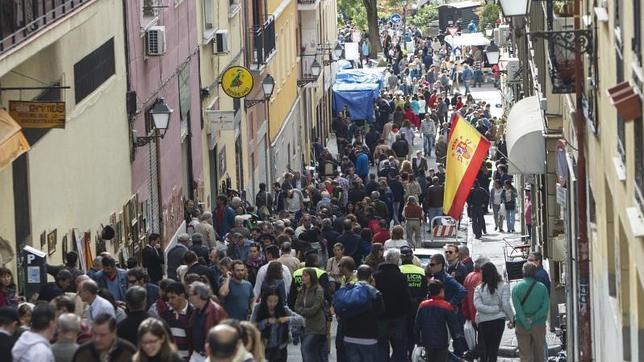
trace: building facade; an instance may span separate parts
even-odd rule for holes
[[[136,136],[154,136],[156,133],[150,112],[156,102],[163,102],[173,110],[164,138],[154,137],[147,144],[132,147],[132,173],[131,188],[144,225],[136,236],[140,239],[150,232],[159,232],[165,244],[170,243],[183,227],[184,219],[184,201],[204,202],[204,185],[202,141],[202,117],[200,97],[200,79],[199,52],[203,34],[199,34],[195,20],[197,16],[197,2],[189,0],[171,0],[168,4],[155,0],[126,1],[126,26],[127,42],[126,46],[128,77],[128,114],[130,127]]]
[[[245,33],[243,3],[233,1],[215,0],[197,0],[198,18],[197,25],[200,36],[200,69],[202,116],[204,121],[203,144],[203,161],[205,190],[204,197],[206,209],[211,210],[215,204],[214,198],[228,188],[227,180],[230,180],[230,187],[236,190],[243,191],[249,183],[249,175],[251,171],[244,161],[247,157],[248,151],[246,114],[241,109],[241,100],[232,98],[224,93],[220,85],[221,75],[228,67],[244,65],[244,53]]]
[[[553,288],[550,325],[557,327],[565,320],[567,331],[568,359],[578,361],[635,361],[644,359],[644,271],[638,262],[644,254],[644,127],[642,120],[643,71],[641,22],[644,17],[640,1],[611,0],[600,4],[584,1],[533,3],[527,17],[512,17],[512,26],[526,31],[513,31],[512,43],[517,47],[513,55],[522,63],[514,73],[508,66],[506,78],[513,105],[509,115],[506,136],[510,161],[522,165],[522,152],[512,155],[513,132],[534,133],[534,140],[541,138],[543,152],[524,152],[529,143],[522,142],[523,153],[542,163],[543,171],[522,173],[522,181],[533,185],[533,248],[543,251],[549,265]],[[521,120],[528,118],[525,103],[536,105],[536,117],[542,120],[540,129],[527,131]],[[523,113],[524,117],[512,117],[514,112]]]
[[[2,263],[16,271],[16,252],[29,245],[46,253],[48,262],[54,264],[63,263],[62,252],[78,248],[75,241],[89,232],[92,252],[104,247],[114,253],[119,251],[119,243],[93,243],[100,235],[102,225],[117,224],[131,195],[130,141],[125,98],[127,87],[126,59],[124,55],[123,10],[121,0],[49,1],[31,1],[34,11],[23,11],[24,1],[3,1],[0,22],[0,82],[3,88],[0,95],[2,106],[8,108],[11,101],[52,101],[64,103],[64,128],[22,128],[31,149],[0,170],[0,236],[2,247]],[[24,282],[24,275],[20,274],[19,282]]]
[[[302,141],[303,161],[305,165],[310,165],[314,158],[312,151],[312,145],[315,139],[320,139],[322,143],[328,137],[331,121],[331,100],[330,87],[333,82],[335,69],[331,54],[336,44],[337,36],[337,6],[336,1],[304,0],[298,0],[300,43],[300,73],[298,85],[300,89],[301,109],[302,118],[300,136]],[[314,65],[322,67],[319,74],[314,74]]]

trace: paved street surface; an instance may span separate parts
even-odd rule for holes
[[[494,223],[492,215],[485,215],[486,227],[489,233],[483,236],[481,240],[475,240],[469,221],[466,217],[462,220],[461,227],[458,234],[459,241],[466,240],[474,260],[478,255],[485,255],[495,264],[500,272],[504,270],[505,266],[503,251],[504,242],[503,238],[513,235],[521,235],[521,233],[513,234],[494,232]],[[491,109],[492,115],[498,117],[502,116],[503,108],[497,108],[496,105],[501,103],[501,95],[498,90],[489,85],[482,88],[471,88],[472,92],[476,100],[483,100],[492,105]],[[514,330],[506,329],[500,346],[517,346]],[[301,361],[301,357],[300,346],[290,345],[288,349],[288,361]],[[329,361],[336,361],[334,338],[337,325],[334,320],[332,328],[332,343]],[[415,151],[422,148],[422,140],[418,133],[412,151],[415,155]],[[547,340],[549,345],[559,344],[558,340],[554,334],[548,333]],[[337,153],[337,149],[334,145],[335,138],[332,138],[328,147],[331,152]],[[436,168],[435,156],[431,155],[429,168]],[[443,253],[442,248],[430,248],[431,253]],[[520,212],[517,215],[517,230],[521,230],[520,219]],[[517,361],[520,359],[506,358],[499,358],[499,361]],[[429,233],[425,233],[424,241],[429,241],[430,237]]]

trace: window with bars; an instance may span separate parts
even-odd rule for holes
[[[641,0],[633,0],[633,44],[632,44],[634,55],[635,60],[638,66],[642,68],[642,48],[641,25],[642,14],[641,9]]]
[[[625,123],[624,119],[620,115],[616,113],[617,121],[617,133],[618,137],[617,144],[617,150],[623,162],[625,162],[626,145],[625,134]],[[620,83],[624,81],[624,62],[622,53],[620,49],[616,49],[616,73],[617,83]]]

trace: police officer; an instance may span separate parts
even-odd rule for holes
[[[315,269],[319,282],[325,293],[325,299],[331,303],[330,283],[328,274],[325,270],[318,268],[318,255],[316,250],[311,250],[306,253],[304,267],[298,269],[293,272],[293,279],[288,297],[288,304],[290,308],[294,308],[294,307],[298,292],[302,285],[302,277],[304,269]]]
[[[476,239],[481,239],[482,233],[486,232],[484,216],[487,207],[489,196],[484,188],[480,187],[479,181],[475,181],[467,200],[468,206],[468,213],[472,221],[472,226]]]
[[[410,356],[413,351],[414,347],[413,328],[417,310],[419,305],[427,296],[427,280],[425,276],[425,270],[413,263],[414,257],[412,249],[408,246],[404,246],[400,248],[401,254],[401,262],[400,269],[402,273],[406,278],[412,297],[413,305],[409,317],[407,341],[407,346],[408,356]]]

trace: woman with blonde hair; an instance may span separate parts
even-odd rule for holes
[[[177,348],[171,341],[166,328],[160,320],[153,318],[146,318],[140,325],[138,329],[138,349],[132,358],[132,362],[179,362],[183,361],[177,353]]]
[[[243,342],[246,350],[252,354],[256,361],[264,361],[264,345],[262,341],[261,333],[253,323],[248,321],[241,321],[240,323],[241,327],[245,330],[245,334],[246,338]]]

